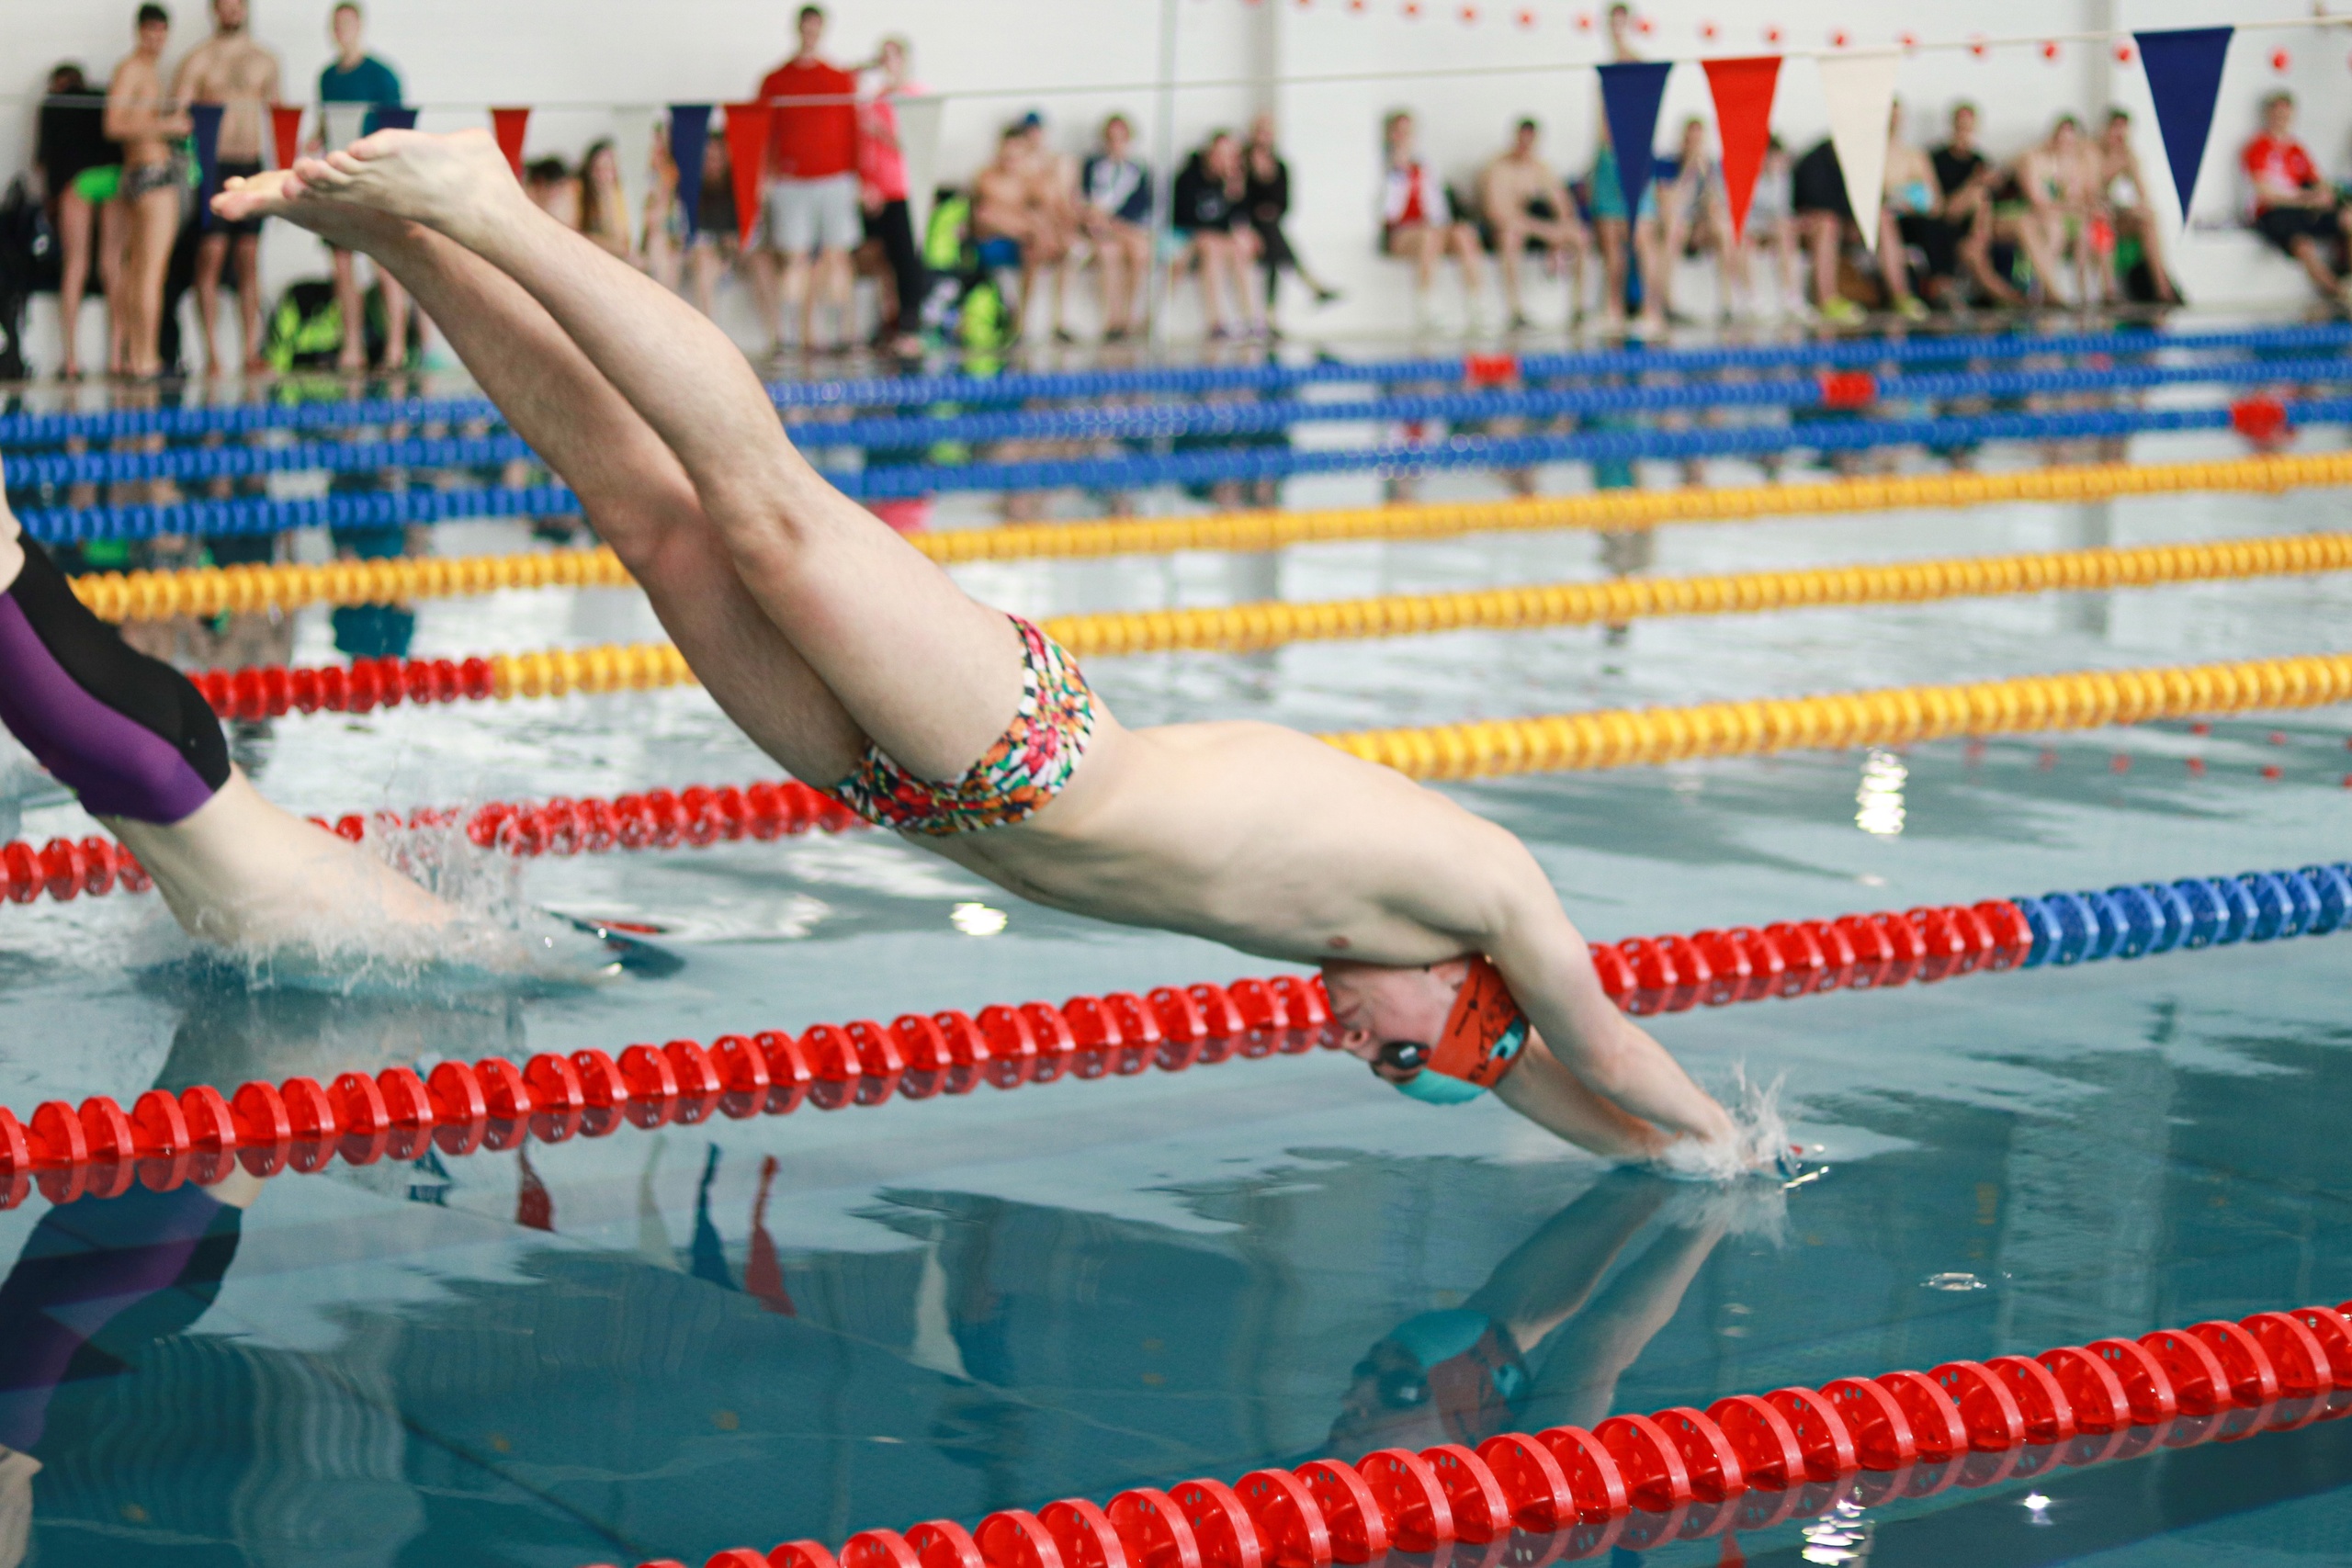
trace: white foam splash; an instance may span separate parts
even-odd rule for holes
[[[1735,1126],[1730,1141],[1711,1143],[1684,1138],[1670,1146],[1649,1166],[1659,1174],[1680,1179],[1721,1183],[1737,1182],[1751,1177],[1770,1177],[1778,1183],[1791,1144],[1779,1102],[1783,1081],[1780,1077],[1761,1086],[1749,1078],[1743,1065],[1734,1066],[1731,1092],[1723,1097]]]

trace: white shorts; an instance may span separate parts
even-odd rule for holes
[[[815,251],[853,251],[864,241],[859,179],[854,172],[816,179],[779,179],[769,182],[764,194],[761,245],[791,255],[804,255]]]

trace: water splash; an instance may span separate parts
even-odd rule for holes
[[[1734,1123],[1734,1134],[1728,1142],[1706,1143],[1686,1138],[1669,1146],[1650,1167],[1660,1174],[1681,1179],[1722,1183],[1770,1176],[1776,1184],[1784,1179],[1792,1145],[1779,1102],[1784,1080],[1781,1076],[1760,1085],[1750,1079],[1742,1065],[1734,1066],[1730,1092],[1722,1096]]]

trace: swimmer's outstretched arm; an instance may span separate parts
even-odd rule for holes
[[[355,923],[435,924],[449,919],[447,907],[363,850],[267,802],[231,761],[218,721],[192,683],[167,665],[132,650],[74,596],[68,583],[0,499],[0,721],[139,858],[179,923],[194,936],[224,943],[272,946],[306,941]]]

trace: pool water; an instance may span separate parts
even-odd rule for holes
[[[1718,1189],[1609,1170],[1498,1108],[1414,1105],[1331,1053],[690,1127],[236,1184],[229,1206],[190,1190],[1,1213],[0,1554],[21,1529],[27,1563],[576,1564],[705,1554],[1148,1484],[1566,1422],[2352,1297],[2352,1214],[2341,1108],[2352,1101],[2346,937],[1671,1015],[1656,1031],[1709,1084],[1774,1083],[1808,1179]],[[1267,966],[1193,940],[1102,927],[1023,904],[891,840],[869,834],[530,863],[518,874],[529,902],[659,927],[676,972],[524,990],[425,976],[343,992],[265,984],[189,953],[150,898],[0,910],[0,1103],[600,1045],[1263,973]],[[1454,791],[1528,840],[1588,935],[1603,938],[2343,859],[2351,714],[2337,710],[2245,722],[1497,781]],[[1100,660],[1089,673],[1130,724],[1250,714],[1315,729],[2343,649],[2352,583],[2324,576],[2117,593],[1293,647],[1272,654]],[[973,592],[1023,613],[1598,578],[1635,551],[1659,574],[2299,532],[2342,523],[2335,494],[2166,499],[1666,529],[1637,542],[1565,534],[965,570]],[[1736,1538],[1748,1561],[1987,1563],[2345,1562],[2352,1522],[2352,1424],[2334,1423],[1790,1522]],[[318,813],[774,776],[696,691],[288,720],[240,742],[265,791]],[[629,595],[520,594],[421,606],[420,656],[653,636]],[[75,808],[38,794],[20,803],[24,836],[90,830]],[[1291,485],[1292,506],[1370,501],[1371,479]],[[517,529],[445,529],[449,552],[524,547]],[[1717,1562],[1711,1539],[1658,1546],[1659,1562]],[[298,662],[332,657],[315,614],[299,630]],[[2176,440],[2138,449],[2153,460],[2227,449]],[[1495,495],[1492,481],[1460,475],[1425,493]],[[1465,1381],[1463,1352],[1504,1369]]]

